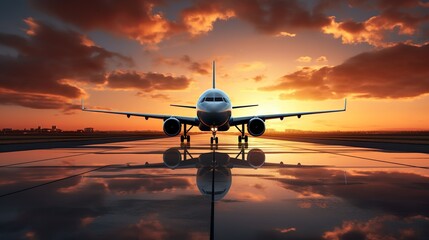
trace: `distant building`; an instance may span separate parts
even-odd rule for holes
[[[84,132],[87,133],[93,133],[94,132],[94,128],[88,127],[89,128],[84,128]]]
[[[2,132],[12,132],[13,131],[12,128],[4,128],[3,127]]]

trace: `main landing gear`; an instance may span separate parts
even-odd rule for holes
[[[249,142],[248,141],[248,137],[249,136],[245,135],[244,124],[242,124],[241,130],[239,127],[235,126],[241,134],[241,135],[238,136],[238,142],[240,143],[244,140],[245,143]]]
[[[190,141],[190,135],[189,137],[188,133],[193,127],[192,125],[188,130],[186,124],[183,124],[183,130],[184,134],[180,136],[180,140],[182,144],[185,140],[189,143]]]

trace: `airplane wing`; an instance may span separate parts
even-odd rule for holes
[[[158,119],[162,119],[165,120],[171,117],[177,118],[181,123],[188,124],[194,126],[198,126],[199,122],[198,118],[194,117],[177,116],[173,115],[155,114],[151,114],[132,112],[112,111],[108,110],[92,109],[88,109],[84,107],[83,100],[82,103],[82,111],[93,112],[104,113],[113,114],[124,115],[128,117],[134,116],[139,117],[143,117],[147,120],[150,118]]]
[[[271,114],[259,115],[248,116],[233,118],[231,118],[230,122],[230,126],[234,126],[248,123],[249,120],[255,117],[262,119],[262,120],[275,119],[277,118],[283,120],[283,118],[288,117],[295,117],[295,116],[299,118],[304,115],[318,114],[327,113],[339,112],[346,111],[347,105],[347,99],[345,99],[344,106],[344,108],[342,109],[329,110],[319,111],[304,112],[288,113]]]

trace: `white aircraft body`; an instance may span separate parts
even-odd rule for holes
[[[190,137],[188,133],[193,126],[197,126],[202,131],[212,131],[211,143],[218,143],[218,138],[215,134],[219,131],[228,131],[230,127],[235,126],[241,134],[237,137],[239,142],[243,141],[248,142],[248,137],[245,133],[245,125],[247,125],[247,132],[253,136],[261,136],[265,131],[265,121],[271,119],[278,119],[282,120],[286,117],[300,117],[304,115],[329,113],[346,111],[347,102],[345,98],[344,109],[305,112],[283,113],[256,115],[237,117],[233,117],[231,113],[232,109],[259,106],[257,104],[247,105],[233,106],[227,94],[223,91],[216,88],[216,83],[215,62],[213,62],[213,87],[202,93],[195,106],[181,105],[172,104],[170,106],[196,109],[196,117],[191,117],[163,114],[152,114],[132,112],[112,111],[107,110],[89,109],[85,108],[82,101],[82,111],[126,115],[128,118],[132,116],[143,117],[147,120],[148,118],[161,119],[164,121],[163,126],[163,130],[166,135],[171,137],[179,135],[183,128],[183,133],[180,138],[182,143],[185,141],[190,142]],[[190,127],[186,128],[188,124]]]

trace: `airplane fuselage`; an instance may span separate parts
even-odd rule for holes
[[[219,89],[209,89],[202,93],[197,102],[196,106],[197,112],[197,116],[200,122],[199,127],[201,131],[227,131],[229,128],[229,121],[231,117],[231,113],[232,107],[230,99],[226,93]]]

